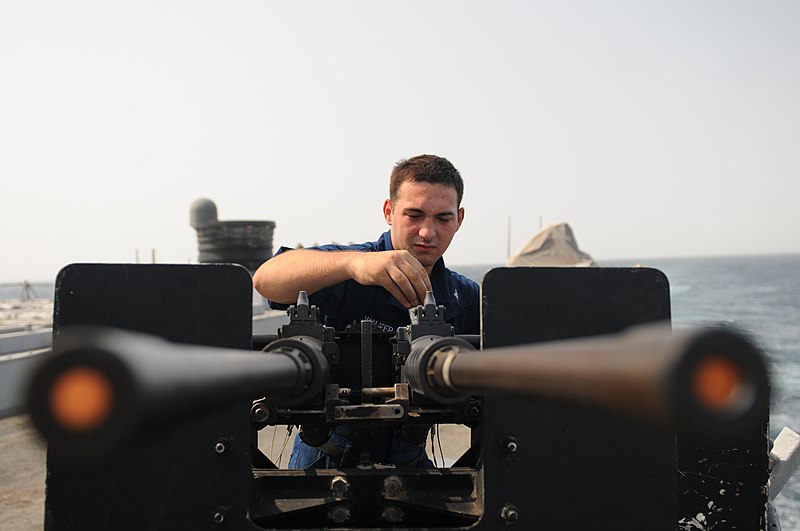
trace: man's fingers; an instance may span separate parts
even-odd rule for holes
[[[423,270],[422,275],[416,272],[406,275],[418,301],[416,304],[423,304],[427,292],[432,290],[428,276]]]
[[[406,273],[399,268],[393,268],[389,273],[390,286],[385,286],[404,306],[408,308],[419,305],[424,298],[420,299],[415,287],[409,279]]]
[[[418,304],[422,304],[424,300],[425,296],[428,291],[432,291],[432,286],[428,275],[421,263],[410,253],[406,252],[403,257],[404,259],[400,266],[403,273],[407,278],[413,289],[418,299]]]
[[[425,269],[413,255],[407,251],[390,251],[378,253],[363,253],[355,264],[353,277],[357,282],[367,285],[379,284],[389,291],[400,303],[409,308],[423,303],[427,292],[432,291],[431,282]]]

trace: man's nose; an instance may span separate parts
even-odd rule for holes
[[[419,229],[419,236],[426,240],[432,240],[435,236],[435,229],[434,224],[431,220],[427,220],[422,222]]]

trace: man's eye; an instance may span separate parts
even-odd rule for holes
[[[451,221],[452,217],[453,216],[446,215],[448,216],[437,216],[437,218],[440,222],[444,222],[446,223]]]

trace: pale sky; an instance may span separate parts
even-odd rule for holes
[[[446,256],[448,265],[499,264],[506,260],[509,217],[514,253],[545,223],[570,222],[582,250],[599,259],[800,252],[800,1],[615,1],[279,2],[253,1],[117,2],[0,0],[0,282],[51,281],[62,267],[72,262],[131,262],[155,249],[158,262],[196,262],[196,234],[189,224],[189,207],[196,198],[209,197],[217,204],[220,220],[275,220],[275,246],[375,240],[386,228],[381,212],[391,167],[397,160],[426,152],[446,156],[465,179],[465,222]]]

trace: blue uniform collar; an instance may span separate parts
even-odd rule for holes
[[[392,243],[391,236],[391,231],[389,230],[382,234],[378,242],[380,250],[394,250]]]

